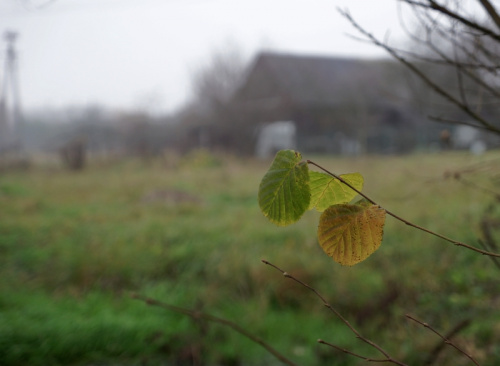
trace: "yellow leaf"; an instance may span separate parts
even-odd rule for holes
[[[383,229],[386,211],[378,206],[367,203],[360,204],[342,204],[332,206],[325,210],[321,216],[318,231],[318,237],[320,245],[327,255],[331,257],[337,262],[343,265],[352,266],[364,260],[379,248],[383,235]]]

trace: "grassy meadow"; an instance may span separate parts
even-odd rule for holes
[[[445,334],[458,325],[463,326],[452,339],[485,366],[500,363],[500,270],[490,258],[453,245],[416,230],[388,217],[382,247],[364,262],[352,267],[342,267],[326,256],[316,242],[318,213],[310,211],[297,223],[285,228],[274,226],[263,217],[257,205],[258,184],[271,163],[198,152],[181,157],[167,155],[157,160],[90,161],[88,167],[80,172],[67,171],[55,162],[38,162],[25,170],[0,170],[0,365],[277,365],[281,363],[259,346],[227,327],[198,320],[131,298],[134,293],[173,305],[205,312],[234,322],[264,340],[299,365],[359,365],[367,362],[317,343],[319,338],[368,357],[380,358],[380,354],[359,340],[310,293],[260,261],[268,260],[319,290],[361,333],[386,349],[393,357],[412,365],[421,365],[440,342],[438,336],[404,317],[409,313]],[[494,240],[499,228],[500,210],[489,193],[472,185],[495,189],[500,181],[500,152],[477,156],[462,152],[437,154],[352,158],[304,156],[337,173],[361,172],[365,179],[364,192],[384,207],[417,224],[478,247],[483,236],[481,222],[489,223]],[[439,353],[438,365],[465,365],[471,362],[449,346]],[[461,175],[468,184],[446,177],[446,173],[470,167],[474,169]]]

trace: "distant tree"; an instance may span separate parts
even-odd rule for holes
[[[225,49],[214,51],[207,64],[194,72],[192,79],[192,87],[195,101],[203,108],[211,112],[216,112],[221,109],[225,109],[230,101],[234,93],[243,81],[245,66],[244,58],[236,46],[231,45]]]
[[[182,119],[185,125],[189,126],[190,131],[188,135],[192,146],[224,149],[236,152],[245,153],[253,150],[254,125],[248,124],[243,115],[233,101],[233,95],[244,80],[246,68],[245,60],[240,51],[233,44],[228,47],[214,52],[207,63],[193,74],[192,81],[193,98],[182,114]]]

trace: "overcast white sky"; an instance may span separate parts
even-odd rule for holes
[[[339,15],[336,8],[348,9],[358,22],[382,38],[391,30],[391,40],[398,40],[397,0],[119,0],[56,0],[45,6],[43,0],[0,0],[0,32],[10,29],[19,32],[17,47],[19,54],[19,78],[22,103],[25,109],[97,104],[123,109],[146,108],[152,111],[174,111],[190,96],[190,73],[205,64],[214,50],[222,49],[229,43],[235,44],[249,60],[262,48],[287,52],[344,56],[378,57],[386,55],[376,47],[350,39],[345,33],[356,34],[348,22]],[[4,62],[5,43],[1,42],[0,61]]]

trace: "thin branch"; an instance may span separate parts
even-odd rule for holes
[[[485,214],[482,219],[480,224],[480,228],[484,241],[480,239],[478,241],[481,246],[486,250],[497,250],[498,246],[496,241],[493,236],[492,229],[492,223]],[[493,261],[496,267],[500,270],[500,261],[494,257],[490,257]]]
[[[496,241],[493,237],[491,230],[492,225],[491,221],[487,217],[483,217],[480,227],[485,241],[480,240],[480,243],[483,247],[492,249],[490,248],[497,249],[498,247]],[[492,257],[493,260],[494,258],[497,264],[497,258]]]
[[[463,184],[464,185],[468,186],[488,194],[494,197],[496,201],[500,201],[500,193],[494,191],[486,187],[482,186],[478,184],[473,181],[469,181],[468,179],[463,178],[463,177],[460,173],[456,173],[452,175],[454,179]]]
[[[444,30],[436,20],[432,18],[425,12],[425,20],[415,7],[412,8],[422,27],[419,27],[425,29],[427,37],[424,39],[418,36],[408,29],[406,25],[402,20],[402,13],[399,14],[401,26],[409,38],[418,44],[424,45],[439,56],[439,58],[422,56],[415,52],[393,47],[394,51],[402,55],[411,57],[415,60],[433,64],[441,65],[454,66],[458,69],[471,80],[491,93],[492,96],[500,98],[500,94],[497,89],[486,82],[484,78],[479,77],[476,73],[472,72],[471,69],[476,70],[482,69],[487,71],[495,76],[499,67],[495,62],[491,65],[487,65],[485,62],[478,59],[478,52],[471,52],[466,46],[463,41],[463,37],[457,37],[455,29]],[[448,57],[441,46],[436,46],[432,39],[432,32],[437,32],[441,39],[447,40],[453,47],[456,55],[458,49],[466,55],[472,62],[459,59],[454,60]],[[475,48],[479,48],[484,53],[480,40],[475,41]],[[359,37],[357,39],[363,39],[364,42],[370,42],[369,40]],[[487,58],[491,55],[484,54]],[[398,7],[401,12],[401,6]],[[400,3],[405,1],[399,0]]]
[[[450,65],[451,64],[455,66],[460,65],[462,69],[466,70],[471,69],[483,69],[495,75],[500,67],[495,63],[488,65],[477,59],[477,52],[472,53],[463,43],[463,39],[455,39],[455,37],[451,37],[451,30],[445,30],[441,29],[440,24],[435,20],[427,16],[424,20],[421,15],[417,13],[416,16],[418,17],[421,27],[425,29],[426,33],[426,38],[424,39],[418,36],[408,29],[405,23],[402,19],[402,14],[399,14],[400,20],[400,24],[409,38],[419,45],[424,45],[435,53],[439,55],[440,59],[421,55],[416,52],[392,47],[395,52],[411,57],[416,60],[434,64]],[[466,55],[475,62],[466,62],[462,60],[456,62],[449,58],[443,51],[443,47],[434,45],[431,35],[432,31],[438,32],[439,36],[449,42],[455,48],[466,54]],[[365,38],[348,35],[352,38],[359,41],[373,44],[373,42]],[[468,75],[472,78],[472,74]],[[399,1],[404,3],[404,0]],[[476,47],[481,46],[476,44]],[[431,26],[427,24],[429,22]],[[475,81],[479,83],[476,79]]]
[[[347,11],[343,11],[339,9],[340,14],[344,16],[357,30],[369,39],[376,45],[384,49],[392,56],[408,68],[413,72],[432,89],[456,106],[490,131],[500,134],[500,128],[493,125],[458,100],[430,79],[427,75],[414,65],[398,54],[395,50],[379,40],[374,36],[363,28],[356,22],[354,20]]]
[[[495,172],[497,169],[500,163],[500,158],[494,158],[496,159],[485,160],[475,163],[471,164],[468,166],[458,170],[453,171],[453,174],[466,174],[482,172],[488,172],[492,170]],[[450,175],[450,173],[446,174]]]
[[[408,366],[401,362],[394,359],[383,349],[378,345],[372,341],[364,337],[351,325],[349,321],[344,318],[331,304],[327,302],[325,298],[314,288],[286,272],[277,266],[271,263],[266,260],[262,260],[263,263],[272,267],[282,273],[285,277],[290,279],[294,281],[313,292],[331,312],[332,312],[351,330],[358,339],[366,343],[377,350],[386,357],[386,359],[380,360],[370,359],[360,355],[348,351],[348,353],[357,357],[374,362],[390,362],[402,366]],[[342,348],[334,346],[333,347],[341,350],[345,352]],[[318,340],[319,343],[328,344],[321,340]],[[327,344],[331,346],[333,345]]]
[[[434,116],[427,116],[427,118],[440,123],[445,123],[452,124],[469,126],[478,129],[488,131],[490,131],[487,127],[466,121],[455,120]]]
[[[202,319],[228,327],[248,338],[255,343],[260,345],[284,364],[291,366],[298,366],[288,359],[263,340],[250,333],[237,324],[227,320],[208,314],[179,307],[164,303],[154,299],[142,296],[134,293],[131,297],[142,301],[149,305],[155,306],[186,315],[196,320]]]
[[[500,98],[500,94],[497,89],[494,88],[479,77],[468,69],[471,68],[477,68],[478,65],[468,64],[461,61],[454,61],[448,58],[442,53],[440,55],[442,58],[441,63],[447,65],[453,65],[459,70],[466,75],[479,86],[483,87],[491,93],[494,97]],[[483,68],[490,72],[492,72],[487,65],[483,65]],[[496,70],[493,72],[496,73]],[[438,62],[434,62],[437,64]]]
[[[424,56],[414,51],[392,47],[395,52],[403,56],[411,57],[414,60],[437,65],[444,65],[448,66],[452,65],[468,76],[477,83],[488,89],[492,89],[484,81],[477,77],[468,69],[484,69],[493,73],[497,71],[481,62],[477,62],[467,63],[462,60],[453,60],[447,57],[443,50],[443,46],[439,47],[435,46],[432,37],[432,32],[437,31],[441,36],[441,38],[446,40],[454,46],[455,55],[458,48],[463,52],[468,52],[466,48],[462,50],[462,45],[456,42],[453,37],[449,37],[452,32],[442,32],[441,28],[435,19],[432,19],[427,12],[422,13],[415,7],[411,7],[416,16],[419,20],[419,23],[425,32],[425,39],[408,29],[401,12],[401,6],[398,6],[400,23],[406,34],[412,41],[419,45],[423,45],[438,55],[440,58],[429,56]],[[399,3],[404,3],[404,0],[400,0]],[[366,43],[371,41],[365,39]],[[493,93],[497,92],[492,88]],[[473,61],[477,61],[474,57]],[[500,93],[497,95],[500,97]]]
[[[354,187],[348,182],[343,179],[339,176],[329,171],[321,166],[310,160],[307,160],[307,163],[315,166],[322,170],[326,173],[337,179],[374,205],[378,206],[382,209],[389,215],[403,223],[414,228],[422,231],[442,239],[451,243],[457,246],[464,247],[481,254],[496,257],[500,257],[500,254],[487,251],[471,246],[467,244],[447,237],[431,230],[415,224],[399,216],[384,208],[377,203],[369,197]]]
[[[430,12],[424,10],[424,15],[417,11],[417,6],[412,6],[412,9],[419,20],[421,25],[425,26],[428,32],[432,31],[436,31],[442,39],[446,40],[452,44],[455,48],[459,49],[467,55],[467,57],[481,64],[484,64],[484,60],[480,61],[478,57],[481,54],[492,63],[484,67],[492,73],[498,64],[497,57],[490,52],[489,48],[483,46],[479,35],[472,35],[475,39],[475,46],[476,50],[474,51],[469,50],[466,46],[467,43],[463,42],[466,31],[462,32],[460,38],[452,37],[451,35],[456,33],[455,29],[456,27],[456,23],[451,25],[449,29],[443,29],[443,25],[430,16]],[[432,26],[426,26],[428,22]],[[408,1],[400,0],[401,1],[408,3]],[[424,43],[423,41],[418,43]]]
[[[451,341],[449,338],[442,335],[440,333],[427,323],[418,320],[412,316],[406,313],[406,317],[411,320],[423,326],[431,331],[441,338],[444,342],[446,344],[451,346],[471,360],[476,366],[480,366],[478,362],[469,354],[467,353]]]
[[[447,7],[439,4],[433,0],[428,0],[428,4],[420,2],[409,0],[405,0],[405,2],[411,5],[417,6],[433,10],[449,17],[450,18],[454,19],[470,28],[478,31],[496,40],[496,41],[500,41],[500,35],[496,33],[492,30],[466,18],[452,11]]]
[[[429,354],[425,362],[424,361],[424,366],[430,366],[437,361],[439,355],[445,347],[446,343],[439,341],[438,343]],[[460,322],[454,327],[444,336],[446,339],[450,339],[453,337],[466,327],[470,325],[470,321],[471,320],[467,319]]]
[[[460,96],[461,100],[461,103],[469,108],[469,105],[465,91],[463,76],[463,69],[458,63],[458,56],[456,48],[454,48],[455,64],[455,70],[456,72],[459,91]]]
[[[439,33],[442,38],[448,38],[448,41],[452,44],[455,55],[455,60],[449,58],[441,48],[435,45],[429,37],[426,43],[433,51],[441,57],[443,64],[453,65],[466,75],[477,84],[483,87],[496,97],[500,97],[500,93],[483,79],[470,71],[469,69],[483,69],[494,75],[497,74],[498,67],[495,62],[492,66],[484,64],[486,63],[478,59],[477,52],[471,52],[464,44],[463,39],[455,34],[455,30],[452,32],[445,32],[437,26],[434,29]],[[457,50],[459,50],[467,55],[468,58],[474,61],[473,63],[459,60]],[[483,50],[481,43],[475,42],[475,48]],[[454,36],[450,38],[449,34],[453,34]],[[486,54],[486,58],[491,55]]]
[[[385,363],[390,362],[394,362],[388,359],[375,359],[363,356],[331,343],[325,341],[321,339],[318,339],[317,343],[323,344],[342,352],[353,356],[361,359],[368,362]]]
[[[473,69],[478,70],[483,69],[491,73],[495,73],[500,70],[500,66],[492,66],[486,65],[482,63],[475,63],[460,61],[456,62],[448,58],[438,49],[438,47],[433,45],[433,47],[429,46],[434,52],[438,53],[437,51],[439,50],[439,55],[442,59],[419,55],[418,53],[394,47],[395,51],[405,55],[419,61],[425,62],[438,65],[446,65],[459,66],[465,70],[469,69]],[[349,36],[353,39],[358,41],[372,44],[372,42],[363,38],[354,36]],[[498,92],[496,90],[492,89],[494,92]],[[500,97],[500,93],[498,93],[499,98]],[[428,41],[427,44],[431,44]]]
[[[465,72],[464,68],[460,64],[458,51],[456,45],[453,48],[453,55],[454,57],[453,61],[457,77],[458,86],[459,94],[461,99],[461,103],[469,108],[471,107],[468,101],[466,92],[465,91],[465,87],[464,80],[463,76]],[[452,33],[452,37],[453,39],[457,38],[455,28]],[[443,52],[438,51],[440,55]]]
[[[491,47],[484,47],[481,34],[473,34],[464,30],[460,33],[460,37],[452,37],[451,35],[456,33],[457,24],[455,23],[450,25],[449,29],[443,28],[442,23],[438,23],[437,19],[431,18],[427,11],[426,13],[428,21],[433,25],[433,30],[437,31],[440,37],[452,43],[454,47],[461,50],[468,58],[477,62],[485,64],[485,60],[489,61],[488,69],[494,69],[498,63],[498,55],[491,52]],[[474,39],[467,42],[464,42],[465,37],[468,34]],[[471,44],[471,42],[475,45],[473,50],[468,49],[467,44]],[[481,60],[481,56],[483,56]]]
[[[493,54],[490,51],[487,47],[484,47],[479,37],[475,36],[474,46],[475,50],[470,50],[467,46],[467,42],[462,38],[451,37],[452,29],[442,29],[435,20],[433,22],[434,26],[434,30],[437,31],[440,36],[441,37],[451,43],[456,49],[460,49],[469,59],[474,60],[478,64],[484,65],[483,68],[491,73],[496,74],[497,66],[497,57]],[[480,55],[484,56],[490,63],[488,66],[485,62],[479,58]]]
[[[490,2],[489,0],[479,0],[479,1],[483,6],[490,17],[497,26],[499,29],[500,27],[500,17],[498,13],[494,7]]]
[[[500,270],[500,261],[495,257],[488,257],[491,258],[495,266]],[[487,250],[491,250],[488,245],[484,242],[482,240],[478,239],[478,243],[485,249]]]

